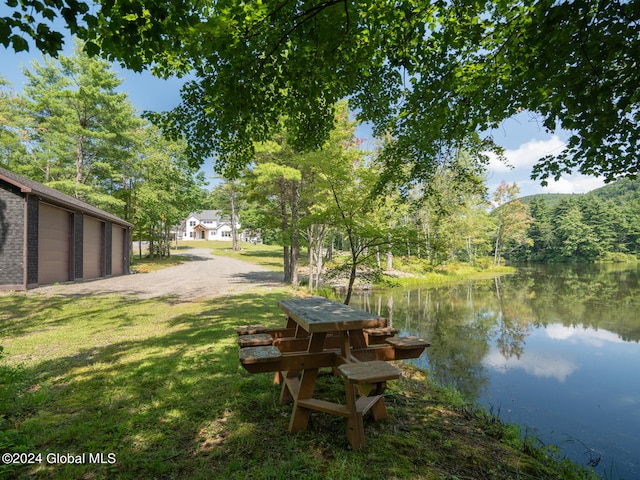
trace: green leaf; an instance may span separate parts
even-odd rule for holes
[[[12,35],[10,38],[13,48],[15,52],[25,51],[29,51],[29,46],[27,41],[23,38],[18,35]]]

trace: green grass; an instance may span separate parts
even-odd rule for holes
[[[381,423],[365,419],[366,449],[351,452],[344,434],[343,418],[313,413],[308,430],[292,436],[287,432],[291,406],[278,404],[279,386],[273,384],[271,374],[250,375],[239,364],[234,326],[251,323],[281,326],[284,320],[276,302],[293,294],[284,288],[275,291],[257,290],[244,295],[191,302],[176,302],[168,298],[145,300],[119,296],[47,296],[36,293],[0,295],[0,341],[6,357],[0,361],[0,451],[9,451],[65,454],[114,453],[115,464],[49,464],[45,461],[27,466],[0,466],[0,477],[52,479],[156,479],[161,478],[220,479],[417,479],[490,478],[495,479],[584,478],[570,463],[553,461],[518,440],[494,419],[461,403],[451,393],[431,385],[425,373],[405,368],[404,378],[390,383],[386,400],[391,418]],[[325,399],[343,399],[342,381],[325,373],[319,382],[318,391]]]
[[[232,245],[231,241],[183,241],[179,243],[177,252],[190,248],[210,248],[214,255],[224,256],[241,260],[260,265],[274,271],[283,271],[283,247],[276,245],[253,244],[245,242],[240,242],[240,246],[241,250],[236,252],[232,251]]]

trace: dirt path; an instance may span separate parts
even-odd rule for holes
[[[55,285],[38,288],[28,292],[34,294],[49,294],[82,295],[115,293],[135,295],[141,298],[150,298],[164,296],[172,296],[182,300],[221,296],[233,293],[237,293],[258,285],[275,287],[282,285],[282,275],[253,264],[225,257],[212,256],[209,249],[195,248],[181,254],[192,257],[191,261],[155,272],[134,274],[71,284]]]

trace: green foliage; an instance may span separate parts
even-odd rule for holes
[[[640,213],[636,186],[638,180],[622,179],[614,184],[584,195],[566,195],[558,198],[551,197],[551,203],[546,202],[547,196],[539,196],[532,200],[530,204],[533,221],[528,233],[534,244],[510,256],[515,260],[571,262],[618,261],[637,258],[640,248],[640,232],[637,228],[640,224]]]
[[[134,161],[134,153],[141,121],[135,114],[125,94],[115,91],[121,82],[111,70],[107,62],[90,57],[82,51],[83,45],[77,42],[74,56],[61,56],[58,60],[44,59],[43,63],[33,62],[30,68],[24,70],[28,81],[18,102],[14,102],[14,123],[13,132],[20,132],[20,141],[8,163],[9,168],[52,187],[114,213],[121,213],[124,206],[114,193],[122,187],[124,166]]]
[[[494,193],[494,203],[496,206],[492,213],[496,226],[494,254],[494,263],[500,265],[502,255],[506,252],[510,253],[525,246],[531,246],[533,242],[528,236],[528,228],[532,221],[529,211],[529,207],[521,203],[516,197],[519,192],[519,188],[516,183],[509,185],[503,180]]]
[[[283,114],[291,145],[298,151],[319,148],[327,139],[335,122],[334,106],[339,99],[350,98],[361,120],[372,122],[376,136],[393,135],[385,153],[389,174],[396,175],[398,165],[409,164],[410,176],[425,178],[450,147],[470,149],[479,141],[488,149],[494,146],[491,138],[479,139],[477,134],[522,110],[533,112],[547,130],[563,129],[572,132],[565,151],[543,159],[533,168],[533,177],[544,180],[576,169],[584,174],[603,175],[607,180],[638,172],[636,153],[640,139],[637,54],[640,40],[637,2],[559,1],[522,2],[518,0],[488,1],[471,3],[443,2],[424,4],[415,0],[356,2],[329,1],[319,4],[307,1],[283,3],[275,0],[198,2],[99,1],[92,10],[82,1],[51,2],[6,0],[11,14],[0,18],[0,43],[17,51],[28,49],[28,40],[35,40],[38,49],[54,54],[62,48],[61,25],[86,42],[88,53],[100,53],[133,69],[153,68],[158,75],[194,73],[183,92],[181,106],[164,114],[149,115],[172,135],[186,137],[194,163],[217,155],[219,172],[236,173],[253,158],[254,143],[267,141],[280,128]]]
[[[148,128],[142,131],[140,158],[127,169],[127,189],[123,192],[128,203],[129,217],[136,226],[135,238],[150,240],[152,256],[156,254],[162,256],[169,255],[169,246],[171,229],[182,222],[190,212],[201,209],[204,203],[204,189],[205,181],[204,174],[198,172],[197,168],[190,166],[186,157],[184,144],[165,139],[156,128]]]

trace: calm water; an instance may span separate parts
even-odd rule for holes
[[[598,473],[610,480],[640,480],[640,267],[615,265],[574,267],[564,266],[553,268],[525,268],[515,274],[454,287],[421,289],[392,289],[354,297],[351,305],[380,313],[404,335],[416,335],[431,340],[432,346],[416,363],[428,368],[440,383],[454,386],[469,400],[475,401],[497,414],[506,422],[519,424],[541,442],[558,446],[563,454],[581,464],[593,466]]]

